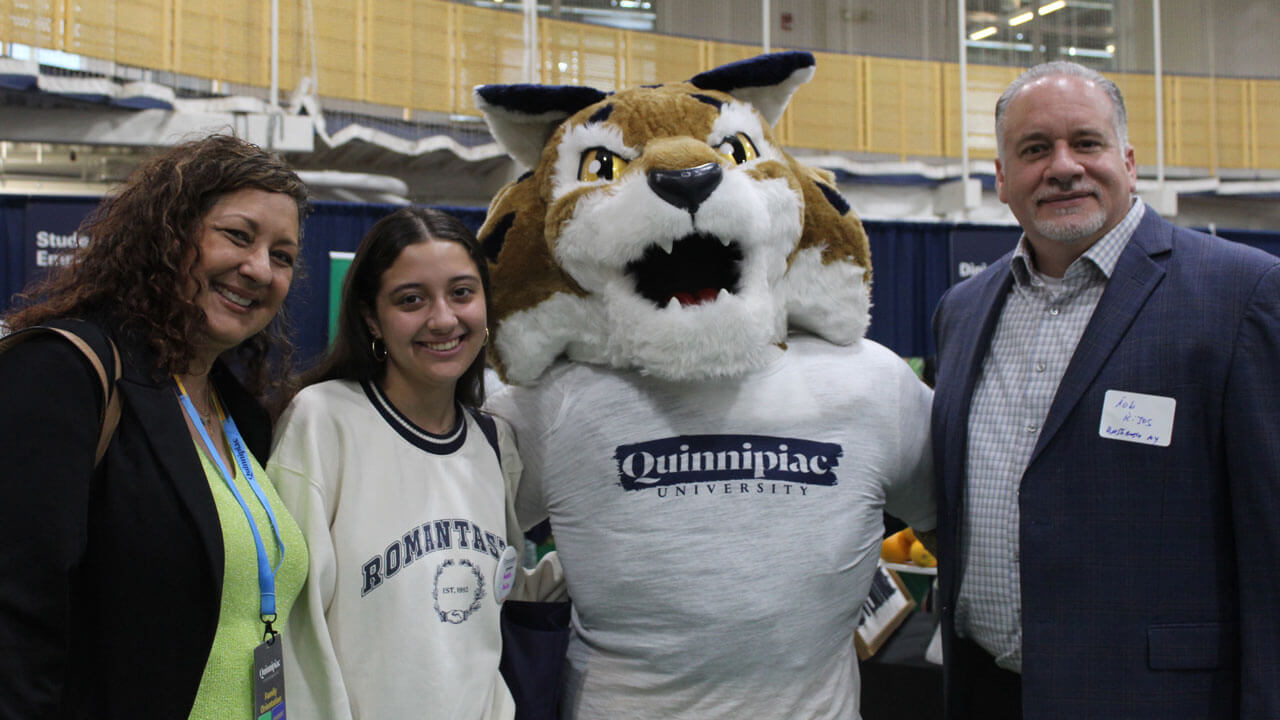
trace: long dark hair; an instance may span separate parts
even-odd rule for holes
[[[371,345],[373,339],[364,319],[364,313],[374,311],[383,273],[395,263],[406,246],[432,241],[454,242],[463,247],[475,265],[482,284],[487,319],[492,316],[490,304],[491,288],[484,251],[472,232],[458,219],[441,211],[428,208],[402,208],[379,220],[364,236],[344,279],[336,335],[328,351],[315,368],[304,374],[297,384],[299,388],[331,379],[379,381],[385,372],[385,364],[374,358]],[[456,383],[454,400],[466,407],[478,408],[484,401],[485,354],[482,350]]]
[[[187,372],[208,319],[185,288],[195,285],[194,271],[199,259],[199,228],[205,215],[222,196],[247,188],[288,195],[297,205],[299,233],[309,209],[307,188],[279,157],[233,136],[219,134],[181,144],[139,165],[113,194],[103,200],[81,226],[80,232],[90,238],[87,246],[78,250],[69,265],[55,270],[18,297],[27,304],[9,313],[4,321],[15,330],[64,317],[84,317],[108,322],[130,342],[146,345],[154,354],[156,376]],[[287,369],[291,351],[283,309],[266,329],[243,342],[236,351],[243,364],[249,389],[261,397]],[[281,363],[272,373],[269,357]]]

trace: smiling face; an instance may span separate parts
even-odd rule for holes
[[[1000,158],[996,163],[996,181],[1000,199],[1008,205],[1027,235],[1041,269],[1055,275],[1121,221],[1129,210],[1131,193],[1136,189],[1136,166],[1132,147],[1122,145],[1113,121],[1114,110],[1106,93],[1087,79],[1066,75],[1053,75],[1029,83],[1011,99],[1004,116]]]
[[[280,309],[290,286],[299,250],[298,206],[289,195],[254,189],[242,189],[220,197],[202,219],[199,226],[199,256],[192,271],[198,286],[193,300],[205,313],[208,327],[199,352],[204,362],[210,362],[224,351],[235,347],[267,327]]]
[[[373,336],[384,340],[387,351],[384,389],[395,404],[402,397],[436,397],[452,399],[456,383],[477,358],[485,342],[486,314],[484,290],[477,267],[461,244],[444,240],[428,240],[406,246],[382,276],[372,312],[365,311],[365,320]]]

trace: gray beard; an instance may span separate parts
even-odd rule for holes
[[[1071,213],[1052,220],[1041,220],[1034,223],[1036,231],[1043,237],[1049,240],[1066,245],[1074,245],[1094,235],[1101,230],[1106,220],[1105,212],[1100,209],[1085,215]]]

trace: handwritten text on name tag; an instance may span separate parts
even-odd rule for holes
[[[1099,434],[1102,438],[1166,447],[1170,444],[1176,404],[1175,398],[1114,390],[1108,390],[1105,395],[1099,426]]]

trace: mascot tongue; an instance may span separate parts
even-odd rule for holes
[[[813,76],[815,61],[810,53],[786,52],[751,58],[700,73],[688,81],[606,91],[578,86],[492,85],[476,88],[476,100],[497,142],[530,171],[498,192],[479,235],[489,259],[492,281],[492,358],[503,379],[514,384],[534,383],[551,364],[561,359],[633,369],[652,376],[683,381],[740,375],[765,364],[783,352],[788,331],[808,331],[840,345],[860,339],[869,321],[869,249],[864,230],[828,173],[805,166],[788,155],[772,132],[793,93]]]
[[[627,264],[625,272],[634,281],[636,292],[659,307],[666,307],[672,298],[684,306],[714,302],[722,289],[732,293],[738,290],[742,252],[736,243],[726,243],[707,235],[698,234],[683,238],[672,244],[670,252],[656,245],[649,246],[640,259]]]
[[[697,305],[702,303],[714,301],[718,295],[718,290],[711,288],[705,288],[700,290],[696,294],[692,294],[685,292],[677,292],[672,296],[683,306]]]

